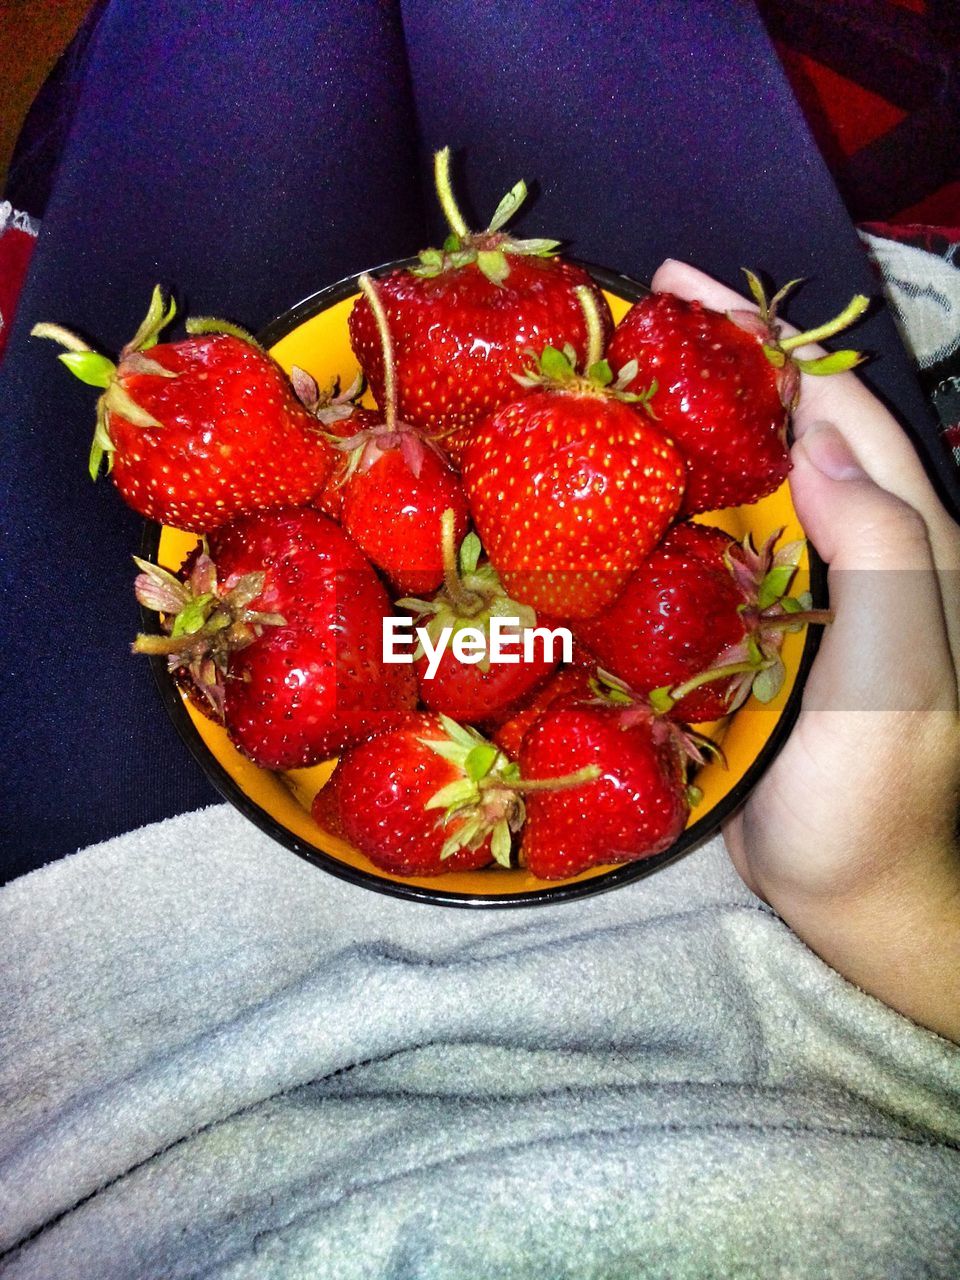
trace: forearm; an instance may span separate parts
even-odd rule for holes
[[[806,895],[793,888],[782,891],[775,882],[757,886],[785,922],[822,959],[851,982],[915,1022],[960,1043],[960,849],[952,842],[903,861],[900,871],[886,877],[867,890],[829,898],[821,894]]]

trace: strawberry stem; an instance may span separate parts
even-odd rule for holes
[[[671,688],[655,690],[650,694],[651,703],[658,713],[668,710],[690,693],[704,685],[736,675],[752,672],[757,672],[772,664],[774,660],[753,661],[748,660],[737,663],[733,663],[703,671],[677,686]]]
[[[592,292],[586,285],[579,285],[575,290],[587,327],[587,346],[585,356],[584,371],[591,370],[600,360],[602,356],[603,332],[598,305]]]
[[[396,395],[394,350],[388,320],[379,293],[370,276],[364,273],[359,280],[359,286],[367,301],[375,318],[383,354],[384,384],[384,404],[380,406],[384,416],[384,421],[390,432],[396,429]]]
[[[855,295],[840,314],[819,326],[801,333],[780,340],[777,345],[782,352],[789,352],[810,343],[818,343],[833,336],[850,325],[862,315],[870,304],[870,299],[863,295]]]
[[[597,779],[601,776],[602,770],[598,765],[589,765],[573,773],[556,777],[533,779],[512,779],[508,781],[491,775],[481,780],[479,785],[482,789],[499,787],[520,793],[566,789],[582,785]]]
[[[450,147],[445,147],[434,155],[434,173],[436,193],[443,213],[453,233],[463,239],[470,235],[469,229],[461,214],[454,198],[450,176]]]
[[[33,326],[30,336],[50,339],[57,342],[69,351],[81,353],[90,352],[92,348],[76,335],[59,325],[54,323],[41,322]]]
[[[457,559],[455,532],[455,514],[453,508],[446,508],[441,517],[441,544],[445,591],[460,616],[471,617],[481,609],[484,602],[478,594],[464,587],[460,574]]]

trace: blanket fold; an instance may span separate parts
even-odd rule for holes
[[[0,1275],[6,1277],[277,1277],[954,1276],[960,1271],[960,1052],[847,984],[812,955],[739,881],[718,841],[618,892],[547,908],[468,912],[374,895],[324,875],[276,846],[227,806],[218,806],[121,836],[13,882],[0,896]]]

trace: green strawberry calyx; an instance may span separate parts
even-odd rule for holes
[[[422,278],[435,278],[443,273],[475,264],[481,273],[493,284],[502,286],[510,274],[509,256],[551,257],[560,248],[560,242],[544,238],[517,239],[501,230],[522,205],[528,194],[527,186],[522,180],[516,183],[499,203],[487,228],[478,234],[470,231],[456,203],[450,176],[450,148],[446,147],[434,154],[434,180],[439,203],[451,230],[441,249],[432,248],[421,251],[418,266],[411,268],[411,273]]]
[[[441,859],[448,858],[461,849],[476,850],[490,837],[492,855],[499,865],[510,867],[514,834],[522,828],[526,815],[522,797],[525,792],[575,788],[596,780],[602,771],[594,764],[562,777],[530,780],[522,779],[518,765],[470,726],[462,726],[442,713],[439,717],[446,737],[418,739],[422,744],[454,766],[461,776],[435,792],[425,803],[425,810],[442,810],[438,824],[452,828],[441,849]]]
[[[715,664],[678,685],[654,690],[650,696],[655,706],[668,711],[685,696],[706,684],[722,680],[731,680],[727,698],[727,714],[736,711],[752,693],[761,703],[769,703],[781,692],[786,676],[786,668],[781,655],[784,634],[801,631],[806,625],[827,625],[834,620],[832,611],[813,608],[812,595],[806,591],[794,596],[788,592],[802,560],[806,545],[805,540],[794,540],[777,549],[783,529],[771,533],[758,550],[749,533],[741,543],[730,546],[724,556],[727,567],[743,597],[739,610],[745,629],[744,638],[720,653]]]
[[[677,699],[672,700],[663,696],[663,690],[655,690],[645,696],[638,693],[622,680],[604,669],[598,667],[589,682],[597,703],[619,709],[619,728],[626,731],[640,724],[649,725],[656,743],[670,747],[684,760],[698,766],[706,765],[708,756],[715,758],[726,768],[726,763],[722,750],[712,739],[688,726],[667,717]]]
[[[843,310],[832,319],[812,329],[786,337],[781,337],[782,327],[778,318],[778,310],[788,295],[802,282],[796,278],[783,286],[768,300],[763,286],[756,274],[747,268],[742,268],[752,295],[758,307],[758,312],[736,309],[727,312],[728,318],[739,327],[760,338],[764,355],[777,372],[778,388],[782,404],[790,411],[795,408],[799,398],[801,372],[816,376],[827,376],[853,369],[866,358],[862,353],[852,350],[837,350],[820,357],[802,358],[791,353],[805,345],[822,342],[847,328],[863,315],[870,305],[870,299],[864,295],[855,295]]]
[[[166,297],[161,286],[156,285],[147,312],[133,338],[121,349],[117,363],[95,351],[79,336],[60,325],[43,322],[33,326],[31,336],[54,340],[66,349],[58,358],[81,382],[103,389],[97,402],[95,430],[88,461],[89,474],[95,481],[104,465],[108,475],[112,470],[115,447],[109,431],[109,417],[111,413],[141,428],[163,428],[164,424],[135,401],[124,385],[124,377],[136,375],[147,375],[169,379],[179,377],[178,373],[144,354],[158,343],[160,333],[177,315],[175,300]],[[229,334],[259,348],[254,338],[244,330],[227,322],[205,316],[186,320],[187,331],[192,334],[216,333]]]
[[[638,373],[638,361],[629,361],[615,376],[608,361],[602,356],[603,330],[596,298],[587,286],[579,285],[575,291],[583,313],[587,332],[586,350],[582,364],[583,372],[578,372],[579,357],[572,344],[566,343],[561,350],[549,345],[540,353],[527,349],[531,362],[521,374],[512,374],[516,381],[526,389],[542,388],[583,395],[611,398],[635,405],[653,418],[657,418],[651,402],[659,387],[655,379],[646,390],[635,392],[626,390]]]
[[[520,634],[538,624],[535,610],[512,599],[506,592],[494,567],[483,555],[481,543],[475,532],[468,533],[457,550],[455,543],[455,514],[449,507],[441,516],[441,542],[445,582],[431,601],[411,597],[398,600],[396,604],[413,612],[416,621],[427,620],[424,625],[431,642],[437,644],[445,627],[450,629],[450,639],[465,628],[477,628],[488,640],[488,650],[476,665],[485,674],[490,668],[489,643],[489,624],[493,617],[516,619]],[[424,655],[422,641],[415,650],[414,661]]]
[[[251,607],[264,588],[266,573],[258,571],[241,576],[227,591],[218,583],[217,569],[204,540],[178,576],[149,561],[133,556],[140,571],[133,588],[140,605],[161,615],[161,634],[139,634],[131,645],[134,653],[166,657],[169,672],[186,681],[202,698],[216,719],[223,721],[224,682],[231,654],[252,644],[267,626],[285,625],[283,616]]]

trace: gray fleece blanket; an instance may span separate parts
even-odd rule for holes
[[[718,840],[637,884],[589,900],[546,908],[469,912],[388,899],[334,880],[272,843],[230,808],[217,806],[88,849],[12,883],[0,893],[0,1268],[4,1280],[109,1280],[132,1277],[331,1278],[649,1277],[957,1277],[960,1273],[960,1051],[850,986],[818,960],[737,879]]]

